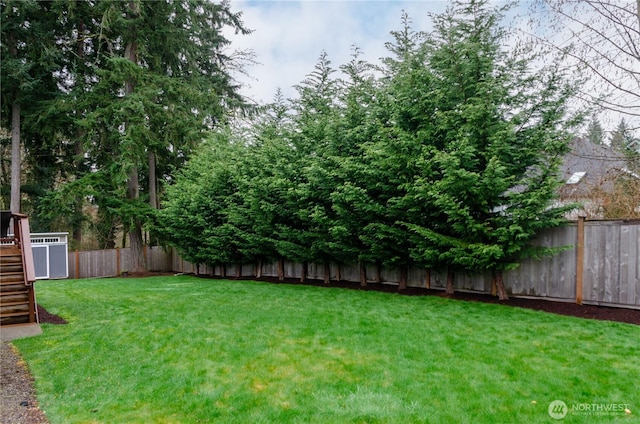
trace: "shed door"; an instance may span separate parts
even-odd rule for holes
[[[49,278],[49,246],[45,245],[32,245],[33,258],[36,278],[41,279]]]
[[[67,244],[56,244],[49,246],[49,257],[50,261],[49,278],[68,278],[68,259]]]

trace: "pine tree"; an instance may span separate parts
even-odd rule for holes
[[[611,147],[621,152],[625,152],[629,149],[633,149],[634,141],[632,130],[628,126],[624,118],[621,118],[620,122],[611,136],[610,143]]]
[[[2,113],[0,114],[2,126],[11,130],[11,166],[10,181],[3,181],[3,187],[10,187],[10,194],[4,202],[12,211],[33,212],[33,206],[22,204],[22,194],[26,194],[32,205],[46,188],[51,187],[56,179],[58,163],[54,141],[57,136],[56,132],[60,127],[60,119],[47,115],[43,105],[58,96],[58,89],[53,72],[61,67],[60,54],[56,45],[60,32],[57,26],[57,11],[55,3],[30,1],[2,1],[0,5],[1,11],[2,57],[0,93]],[[33,228],[41,228],[41,223],[36,219],[32,219]],[[23,150],[27,155],[21,158]]]
[[[422,149],[421,139],[428,136],[425,132],[431,119],[431,103],[434,99],[425,91],[428,87],[429,72],[424,68],[423,33],[414,31],[409,17],[405,12],[402,17],[402,30],[392,32],[393,41],[385,45],[391,55],[383,59],[383,71],[384,77],[374,93],[370,95],[375,101],[371,106],[367,135],[368,140],[361,143],[363,154],[358,167],[359,182],[354,186],[346,185],[351,201],[362,218],[362,226],[359,236],[363,244],[359,257],[361,262],[392,268],[398,268],[401,272],[401,289],[405,287],[407,266],[412,262],[409,253],[409,231],[398,221],[407,220],[409,216],[421,216],[423,207],[409,200],[406,194],[408,186],[418,171],[414,159]]]
[[[495,273],[500,299],[508,298],[502,282],[502,271],[516,266],[521,259],[535,251],[529,244],[538,231],[561,224],[564,210],[551,206],[559,183],[557,172],[560,157],[566,151],[569,138],[566,103],[573,88],[563,83],[562,74],[552,68],[533,76],[529,73],[526,58],[511,58],[500,48],[505,33],[497,26],[501,16],[500,10],[491,10],[485,1],[473,1],[469,3],[456,2],[442,15],[435,17],[435,30],[427,44],[428,54],[427,63],[433,74],[430,97],[438,99],[429,136],[423,139],[426,145],[418,159],[430,171],[416,180],[411,189],[415,196],[430,205],[426,221],[405,223],[418,237],[413,238],[412,258],[428,267],[435,263],[446,264],[450,270],[491,271]],[[452,275],[447,288],[452,291]]]
[[[588,140],[592,143],[597,144],[604,144],[604,131],[597,117],[598,116],[593,115],[589,123],[586,136]]]
[[[63,87],[61,98],[48,106],[65,115],[68,124],[62,132],[70,151],[65,184],[50,193],[48,215],[74,217],[74,223],[83,207],[80,199],[91,199],[99,211],[97,218],[108,220],[95,224],[106,229],[122,225],[130,237],[130,242],[138,253],[135,268],[142,269],[143,227],[151,222],[154,208],[159,206],[164,184],[213,128],[223,125],[229,113],[247,107],[230,73],[230,68],[242,65],[225,53],[230,43],[223,35],[223,28],[228,27],[247,34],[239,14],[231,13],[229,2],[144,2],[140,1],[116,2],[103,0],[90,3],[72,1],[55,3],[60,9],[56,22],[62,29],[59,42],[64,59],[57,83]],[[115,245],[115,240],[106,240],[106,245]],[[105,229],[104,235],[116,233]]]

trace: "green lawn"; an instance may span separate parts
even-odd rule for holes
[[[46,281],[37,283],[38,300],[46,309],[69,320],[69,325],[43,325],[43,336],[14,341],[34,374],[40,403],[52,423],[377,423],[534,423],[557,422],[548,415],[548,405],[555,400],[562,400],[569,406],[626,404],[633,414],[619,412],[606,416],[582,415],[570,411],[562,422],[640,422],[640,326],[578,319],[522,309],[432,297],[409,297],[386,293],[243,281],[210,280],[184,276],[133,279],[102,279]]]

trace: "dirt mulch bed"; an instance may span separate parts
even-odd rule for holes
[[[16,348],[9,342],[2,341],[0,347],[0,423],[13,424],[45,424],[49,423],[44,413],[38,406],[33,379],[25,363]],[[62,324],[68,323],[61,317],[50,313],[38,305],[38,314],[41,323]]]
[[[303,283],[296,279],[287,279],[283,281],[270,277],[264,277],[259,280],[280,284],[303,284],[329,288],[340,288],[365,291],[377,291],[409,296],[434,296],[460,300],[497,304],[536,310],[562,315],[591,319],[612,321],[640,325],[640,310],[584,304],[579,306],[575,303],[526,298],[511,298],[505,301],[501,301],[496,297],[481,293],[456,292],[452,295],[447,295],[443,290],[409,287],[403,290],[398,290],[398,285],[390,284],[370,283],[363,287],[358,282],[332,281],[327,285],[318,280],[310,280]],[[216,277],[203,276],[207,278],[220,278]]]

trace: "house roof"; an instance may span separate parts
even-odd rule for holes
[[[621,153],[606,145],[595,144],[584,138],[575,138],[570,144],[570,150],[565,157],[560,168],[560,175],[565,183],[559,190],[560,197],[577,199],[587,197],[595,190],[611,191],[616,178],[627,170],[625,158]]]

